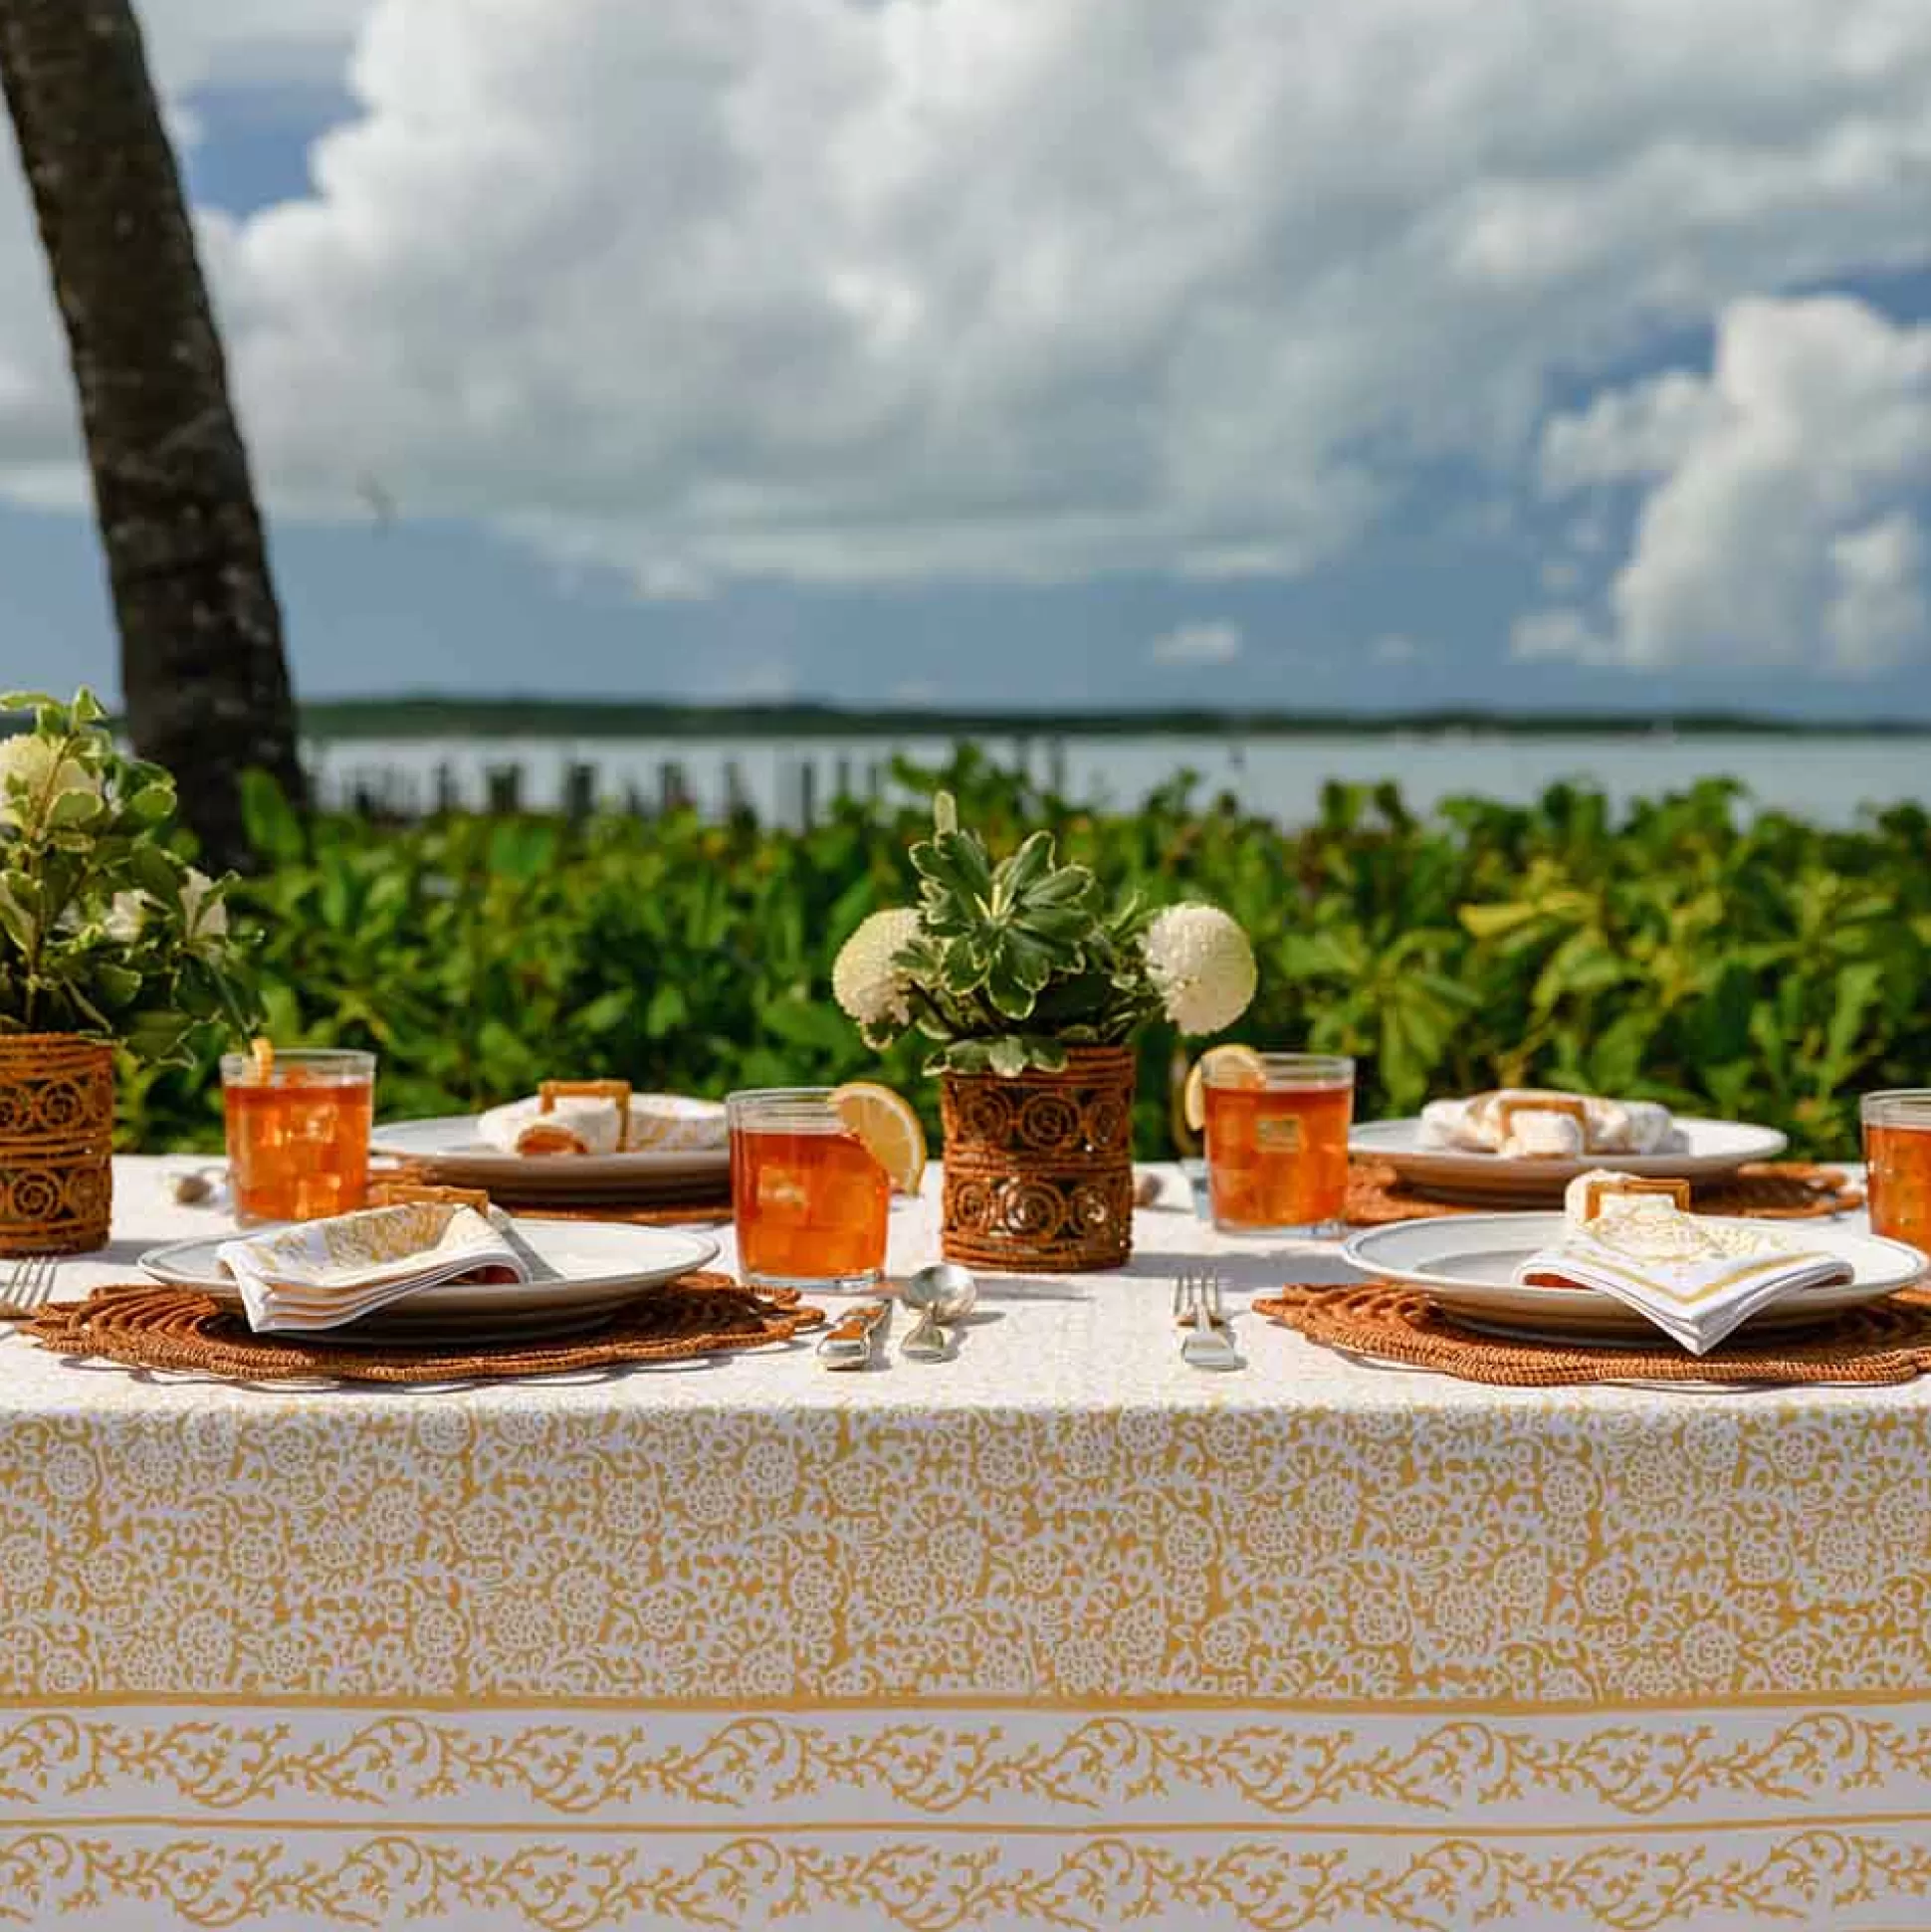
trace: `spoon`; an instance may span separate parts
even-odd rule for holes
[[[906,1306],[919,1312],[919,1321],[901,1344],[901,1353],[916,1360],[941,1361],[951,1353],[951,1344],[942,1325],[957,1323],[975,1306],[977,1289],[973,1275],[957,1264],[942,1262],[918,1270],[904,1283],[899,1296]]]

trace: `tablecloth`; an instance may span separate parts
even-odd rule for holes
[[[412,1925],[581,1932],[597,1927],[1346,1927],[1715,1928],[1789,1923],[1866,1932],[1931,1923],[1931,1388],[1699,1395],[1632,1388],[1508,1392],[1347,1362],[1242,1313],[1246,1373],[1210,1378],[1180,1362],[1167,1281],[1186,1258],[1215,1253],[1239,1292],[1348,1273],[1335,1254],[1217,1238],[1170,1173],[1165,1203],[1140,1214],[1132,1269],[1094,1278],[992,1280],[956,1361],[831,1377],[801,1347],[702,1366],[443,1391],[254,1389],[62,1362],[8,1335],[0,1361],[0,1923],[81,1927]],[[164,1162],[118,1162],[114,1248],[64,1270],[63,1292],[127,1276],[143,1245],[221,1223],[166,1198]],[[933,1200],[894,1211],[895,1267],[935,1252]]]

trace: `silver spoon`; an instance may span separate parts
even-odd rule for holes
[[[919,1312],[919,1320],[900,1345],[903,1356],[928,1361],[944,1360],[951,1352],[951,1344],[943,1325],[956,1324],[975,1306],[977,1288],[973,1275],[957,1264],[942,1262],[918,1270],[904,1283],[899,1296],[906,1306]]]

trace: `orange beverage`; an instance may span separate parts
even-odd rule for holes
[[[1864,1096],[1861,1106],[1870,1225],[1873,1231],[1931,1253],[1931,1090],[1901,1090]]]
[[[1215,1225],[1225,1230],[1323,1234],[1338,1231],[1345,1208],[1354,1085],[1354,1061],[1340,1056],[1267,1054],[1258,1056],[1262,1073],[1240,1066],[1209,1070],[1205,1078],[1205,1134],[1210,1197]]]
[[[230,1054],[222,1062],[228,1158],[235,1216],[242,1223],[315,1219],[353,1210],[366,1204],[375,1055],[354,1051],[293,1050],[276,1056],[265,1080],[253,1056]]]
[[[884,1267],[891,1185],[887,1172],[831,1110],[826,1089],[787,1089],[735,1094],[729,1097],[734,1211],[741,1273],[751,1285],[864,1289],[875,1285]]]

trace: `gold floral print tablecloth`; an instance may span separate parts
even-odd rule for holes
[[[1209,1379],[1180,1364],[1164,1280],[1180,1256],[1214,1251],[1242,1289],[1277,1286],[1291,1260],[1203,1228],[1177,1205],[1142,1214],[1132,1275],[994,1283],[957,1361],[831,1378],[802,1351],[603,1379],[433,1392],[255,1390],[71,1365],[6,1339],[0,1349],[0,1926],[247,1926],[1108,1928],[1848,1926],[1866,1932],[1931,1922],[1931,1388],[1694,1396],[1633,1389],[1513,1393],[1348,1364],[1242,1317],[1247,1374]],[[119,1260],[69,1266],[63,1288],[122,1277],[136,1246],[215,1222],[163,1203],[159,1163],[119,1164]],[[932,1252],[928,1209],[907,1203],[894,1220],[901,1265]],[[1301,1279],[1342,1270],[1316,1252],[1290,1262]]]

